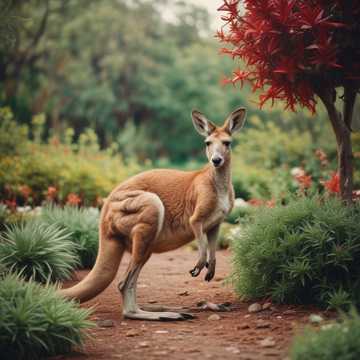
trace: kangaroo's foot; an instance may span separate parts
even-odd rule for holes
[[[188,308],[184,307],[168,306],[152,304],[143,304],[145,305],[140,305],[140,308],[143,310],[153,312],[166,312],[170,311],[171,312],[181,312],[179,313],[185,312],[191,310]]]
[[[194,319],[194,316],[190,314],[186,313],[166,312],[154,312],[146,311],[139,309],[137,309],[137,310],[129,312],[124,311],[123,315],[124,315],[125,318],[132,319],[144,320],[157,321],[177,321]]]

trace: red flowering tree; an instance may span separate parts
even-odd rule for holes
[[[341,197],[351,203],[353,184],[351,126],[354,103],[360,88],[360,0],[242,0],[224,0],[223,4],[218,10],[223,12],[222,19],[226,23],[217,35],[221,42],[226,44],[222,51],[235,59],[239,58],[243,60],[245,68],[235,70],[232,78],[228,82],[242,84],[244,80],[251,82],[254,91],[260,89],[260,106],[269,100],[273,103],[277,100],[284,100],[287,108],[294,111],[296,103],[315,112],[317,98],[324,102],[337,142]],[[335,103],[339,96],[343,101],[342,110],[337,109]]]

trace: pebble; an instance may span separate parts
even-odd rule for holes
[[[149,347],[149,343],[144,341],[145,342],[141,342],[137,345],[139,345],[139,347],[145,348]]]
[[[217,314],[213,314],[209,316],[208,319],[208,320],[213,321],[217,321],[221,319],[221,317]]]
[[[113,320],[101,320],[97,321],[97,323],[98,328],[99,327],[106,328],[114,327],[115,325],[115,324]]]
[[[312,323],[319,323],[323,321],[324,320],[323,317],[317,314],[311,314],[309,317],[309,321]]]
[[[248,308],[248,312],[253,313],[259,312],[262,311],[262,305],[258,303],[255,303],[251,304]]]
[[[266,310],[271,308],[272,306],[273,305],[269,302],[267,302],[262,305],[262,310]]]
[[[261,347],[266,347],[266,348],[270,347],[274,347],[276,343],[275,342],[272,337],[267,337],[260,341],[260,343],[259,343]]]
[[[128,331],[125,333],[126,338],[127,337],[133,337],[139,335],[139,334],[136,330],[132,329]]]
[[[155,333],[158,334],[166,334],[170,332],[166,330],[165,330],[156,330]]]
[[[158,302],[155,300],[149,300],[148,303],[150,304],[154,304]]]

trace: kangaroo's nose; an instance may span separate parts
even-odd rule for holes
[[[214,157],[213,159],[212,157],[212,161],[214,165],[215,166],[219,166],[222,161],[222,158],[220,157]]]

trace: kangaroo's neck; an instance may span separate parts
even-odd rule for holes
[[[231,186],[232,186],[231,177],[231,161],[229,158],[220,168],[216,168],[212,166],[210,166],[209,170],[212,178],[214,182],[216,189],[221,192],[228,192]]]

